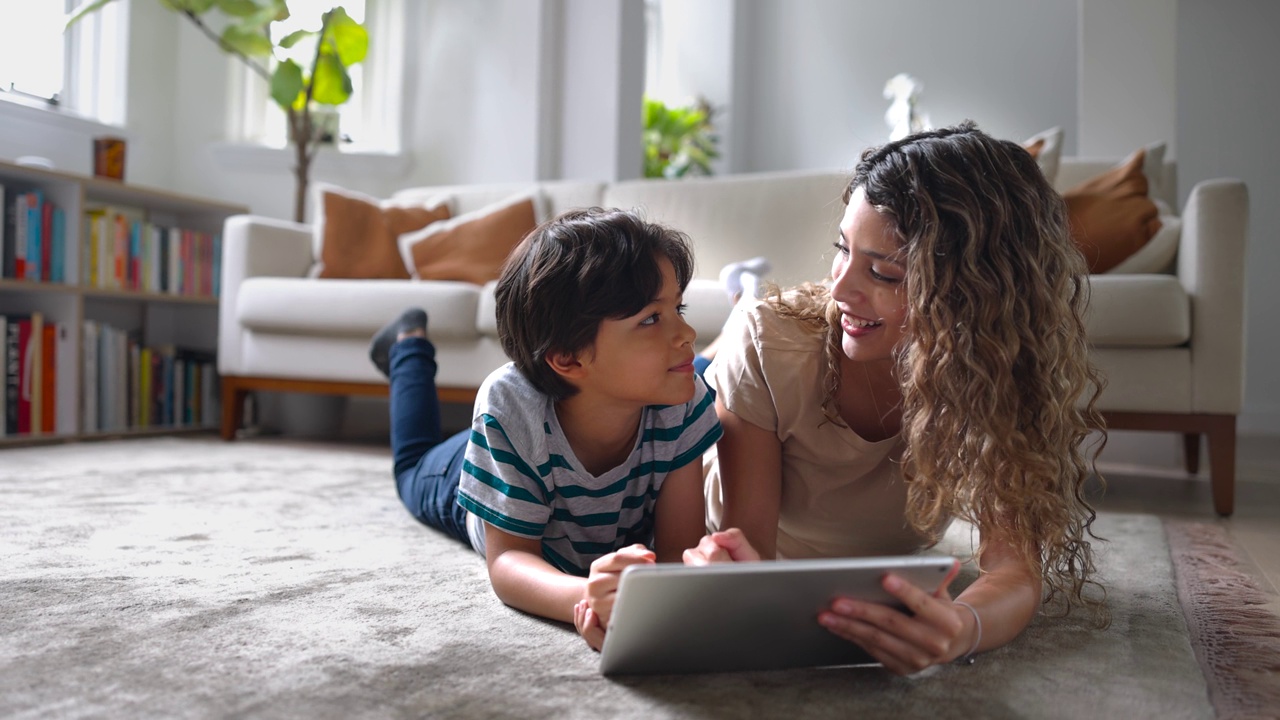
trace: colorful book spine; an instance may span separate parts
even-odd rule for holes
[[[53,323],[45,322],[42,329],[41,360],[41,372],[39,377],[40,409],[40,433],[45,434],[54,434],[56,427],[57,410],[56,399],[57,377],[56,353],[57,329]]]
[[[60,207],[53,207],[51,217],[51,231],[52,257],[50,269],[50,281],[57,283],[66,283],[68,280],[66,271],[67,259],[65,211]]]
[[[10,435],[18,435],[20,424],[19,419],[21,404],[21,377],[22,355],[21,328],[24,316],[10,316],[6,324],[6,332],[4,337],[5,359],[6,433]]]
[[[52,234],[53,218],[53,203],[43,199],[38,209],[40,216],[40,236],[39,240],[40,260],[38,275],[37,279],[48,283],[52,278],[53,244]]]

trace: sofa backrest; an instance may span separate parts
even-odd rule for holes
[[[539,189],[545,201],[544,211],[547,219],[569,209],[601,205],[605,183],[597,181],[548,181],[499,184],[438,186],[420,187],[402,190],[394,194],[393,198],[399,201],[422,201],[443,196],[451,197],[453,211],[455,216],[475,211],[519,193]]]
[[[648,219],[668,224],[688,234],[693,242],[697,263],[695,276],[714,279],[725,264],[761,255],[768,257],[774,267],[768,278],[784,286],[822,279],[829,272],[833,245],[844,208],[840,195],[849,176],[845,172],[832,170],[764,173],[681,180],[636,180],[619,182],[605,187],[604,202],[607,206],[640,209]]]

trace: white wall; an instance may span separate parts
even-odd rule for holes
[[[1178,5],[1177,38],[1177,125],[1181,201],[1200,180],[1226,176],[1244,179],[1250,193],[1250,234],[1246,262],[1246,381],[1244,411],[1239,421],[1241,430],[1280,435],[1280,376],[1274,369],[1280,356],[1280,322],[1276,318],[1276,308],[1280,308],[1280,245],[1275,241],[1280,228],[1280,166],[1280,141],[1275,133],[1276,118],[1280,116],[1280,82],[1276,38],[1280,23],[1280,5],[1270,0],[1182,0]]]
[[[1166,157],[1172,158],[1177,156],[1176,109],[1177,65],[1175,61],[1177,45],[1177,4],[1166,0],[1084,0],[1080,5],[1080,46],[1088,50],[1079,54],[1079,142],[1077,154],[1090,157],[1122,157],[1149,143],[1163,141],[1167,143]]]
[[[736,136],[732,166],[743,171],[812,168],[852,167],[862,148],[888,140],[883,85],[893,75],[906,71],[923,84],[921,106],[936,127],[971,118],[993,135],[1020,140],[1057,124],[1066,128],[1066,154],[1073,154],[1079,137],[1076,128],[1077,4],[1075,0],[966,0],[960,3],[929,0],[788,0],[784,2],[738,2],[738,12],[751,15],[739,20],[746,35],[738,49],[738,107],[731,110]]]

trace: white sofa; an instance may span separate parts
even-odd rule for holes
[[[506,360],[496,337],[492,288],[449,281],[313,280],[306,277],[315,260],[310,226],[253,216],[238,216],[228,219],[224,230],[218,359],[223,391],[223,438],[233,439],[242,419],[245,394],[254,390],[355,395],[386,395],[386,383],[366,358],[369,336],[404,307],[419,304],[429,311],[431,336],[438,349],[438,382],[444,402],[470,403],[484,376]],[[1111,428],[1183,432],[1188,471],[1198,470],[1199,435],[1207,433],[1215,509],[1224,516],[1233,512],[1235,423],[1242,401],[1243,325],[1243,273],[1248,203],[1245,186],[1237,180],[1212,180],[1193,187],[1183,212],[1175,274],[1113,274],[1092,276],[1088,325],[1094,360],[1110,381],[1100,400]],[[725,263],[758,255],[769,256],[775,267],[769,279],[784,285],[822,278],[829,268],[831,243],[843,208],[839,199],[848,174],[836,170],[756,174],[680,181],[552,182],[540,184],[551,214],[581,206],[641,208],[649,219],[668,223],[688,233],[696,246],[697,277],[686,294],[690,321],[704,342],[715,337],[731,306],[714,278]],[[529,187],[524,184],[418,188],[396,194],[402,200],[452,195],[455,214],[470,212]],[[1056,185],[1063,189],[1111,168],[1115,161],[1063,158]],[[1176,208],[1174,165],[1165,163],[1162,199]]]

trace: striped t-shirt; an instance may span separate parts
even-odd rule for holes
[[[543,557],[560,571],[579,576],[588,576],[591,561],[635,542],[653,546],[653,510],[667,473],[699,459],[722,435],[712,399],[701,379],[696,377],[694,398],[682,405],[645,407],[641,415],[637,442],[626,462],[597,477],[586,472],[576,458],[558,422],[551,397],[538,391],[509,363],[491,374],[480,388],[458,493],[458,503],[472,514],[503,531],[519,537],[541,539]]]

